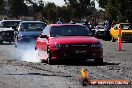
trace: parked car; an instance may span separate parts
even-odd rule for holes
[[[43,31],[43,33],[37,38],[36,43],[35,49],[39,51],[47,51],[48,55],[48,58],[39,58],[43,61],[47,61],[48,64],[53,64],[55,61],[60,60],[81,60],[94,59],[94,61],[98,63],[102,63],[103,61],[103,49],[102,45],[97,38],[91,36],[92,34],[90,30],[86,27],[84,25],[74,24],[49,24],[51,25],[47,25]]]
[[[94,33],[95,37],[99,38],[103,38],[104,36],[104,24],[102,23],[98,23],[98,24],[95,28],[95,35]]]
[[[37,38],[43,30],[45,28],[46,24],[46,23],[39,21],[24,21],[20,23],[17,29],[18,30],[17,35],[15,38],[15,47],[17,47],[20,42],[25,42],[28,41],[26,42],[33,40],[33,41],[37,39]]]
[[[17,25],[21,22],[23,21],[21,20],[3,20],[1,21],[0,22],[0,28],[6,28],[17,27]]]
[[[111,39],[112,42],[114,42],[118,39],[119,33],[119,28],[123,29],[122,30],[122,40],[125,41],[132,41],[132,24],[130,23],[122,23],[118,24],[114,25],[115,26],[110,29],[110,33],[112,38]]]
[[[75,24],[85,25],[92,33],[93,36],[95,32],[95,28],[93,24],[82,22],[78,23]]]
[[[14,38],[16,29],[16,26],[22,21],[20,20],[3,20],[1,21],[0,22],[0,43],[3,43],[3,41],[11,43],[12,42],[14,42]]]
[[[79,22],[81,23],[77,22],[76,24],[84,25],[86,23],[83,22]]]

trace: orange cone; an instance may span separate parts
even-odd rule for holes
[[[83,69],[85,68],[83,66],[82,68],[82,72],[81,70],[82,74],[83,79],[84,78],[88,78],[88,71]]]
[[[88,77],[89,75],[87,69],[85,69],[85,71],[83,66],[81,71],[82,75],[82,79],[81,77],[82,83],[83,86],[87,86],[88,84],[92,84],[91,83]]]

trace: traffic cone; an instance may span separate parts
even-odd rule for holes
[[[91,83],[88,77],[89,75],[88,70],[86,68],[85,71],[83,66],[81,71],[82,75],[82,82],[81,82],[83,86],[87,86],[87,85],[91,84]]]
[[[88,78],[88,72],[86,68],[85,71],[83,66],[81,71],[82,75],[83,78]]]

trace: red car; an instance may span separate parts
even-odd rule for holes
[[[43,32],[38,38],[36,41],[36,44],[35,49],[39,50],[40,51],[47,51],[48,55],[48,58],[41,58],[41,60],[43,60],[47,61],[48,64],[52,64],[55,62],[53,61],[62,60],[81,60],[94,59],[95,62],[99,63],[103,63],[103,49],[102,45],[97,38],[91,36],[92,34],[90,30],[86,27],[82,25],[76,24],[51,24],[46,26]]]

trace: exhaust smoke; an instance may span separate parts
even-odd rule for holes
[[[43,51],[39,52],[41,51],[35,50],[35,41],[31,41],[29,42],[22,42],[18,44],[18,49],[17,47],[15,51],[13,55],[12,53],[12,56],[15,56],[16,59],[23,61],[30,62],[34,62],[38,63],[41,62],[42,57],[43,59],[47,59],[48,57],[47,52]]]
[[[41,61],[38,56],[38,51],[32,50],[26,50],[23,54],[23,56],[21,58],[22,61],[33,62],[41,62]]]
[[[21,51],[21,56],[20,57],[21,59],[19,60],[23,61],[32,62],[37,62],[35,63],[41,62],[41,61],[38,56],[38,52],[39,51],[35,50],[35,41],[31,41],[27,43],[20,43],[22,44],[18,45],[18,49],[22,50]]]

